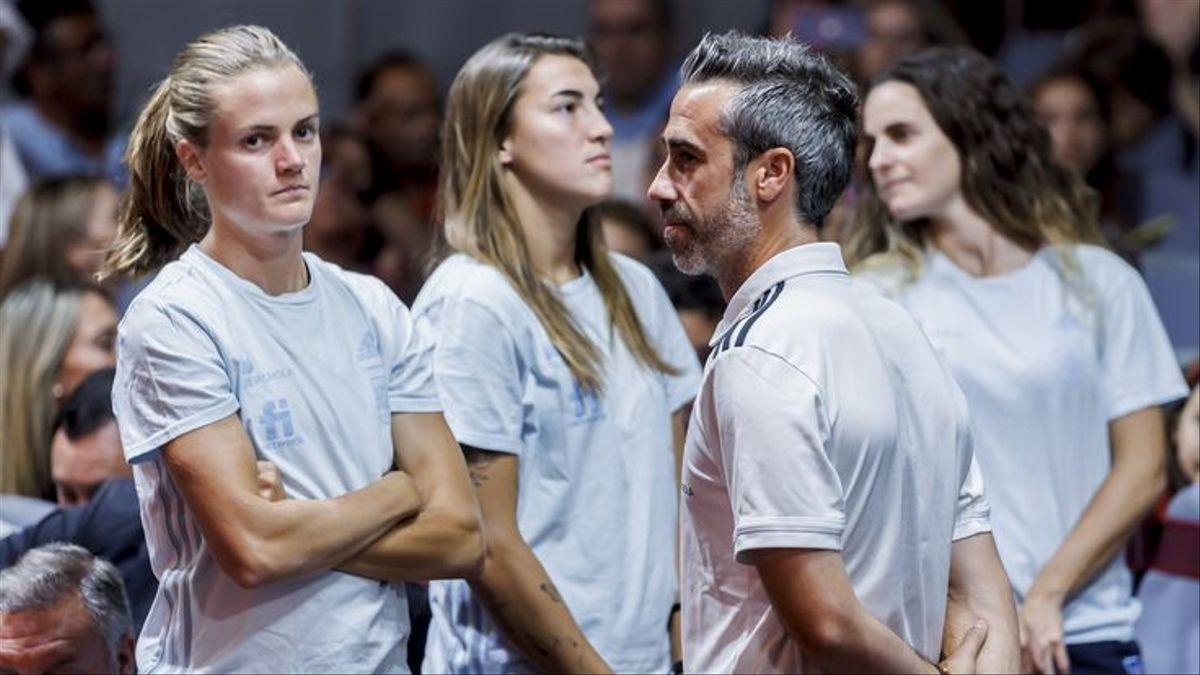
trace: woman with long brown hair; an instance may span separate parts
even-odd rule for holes
[[[663,672],[670,665],[667,624],[678,593],[674,563],[677,453],[682,441],[682,408],[695,394],[699,367],[666,295],[647,267],[606,250],[593,208],[611,192],[610,127],[601,110],[594,62],[581,41],[557,37],[509,34],[483,47],[463,66],[451,87],[444,130],[441,193],[445,237],[453,254],[440,263],[413,305],[417,322],[436,325],[435,378],[450,427],[464,449],[483,512],[487,549],[482,575],[470,582],[436,582],[431,589],[433,619],[424,669],[434,672],[594,672]]]
[[[868,189],[848,254],[862,276],[876,283],[913,313],[951,366],[970,403],[974,443],[992,507],[993,528],[1000,555],[1017,594],[1026,667],[1045,672],[1122,672],[1139,658],[1132,631],[1139,607],[1130,594],[1130,576],[1120,552],[1126,539],[1162,491],[1164,426],[1159,406],[1186,393],[1162,324],[1140,277],[1126,262],[1098,245],[1095,197],[1076,172],[1054,163],[1050,139],[1023,93],[987,59],[967,49],[936,49],[905,58],[879,74],[870,87],[862,116],[869,157]]]
[[[379,280],[348,272],[301,251],[303,229],[311,216],[321,160],[318,102],[309,74],[295,54],[266,28],[238,26],[205,35],[185,47],[140,114],[127,148],[131,183],[108,271],[140,273],[166,264],[132,303],[120,325],[113,403],[126,455],[133,468],[153,569],[160,583],[139,640],[136,659],[142,672],[404,672],[408,620],[404,590],[391,582],[470,574],[481,556],[478,516],[463,460],[442,418],[430,371],[431,348],[397,298]]]

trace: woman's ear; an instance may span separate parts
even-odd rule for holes
[[[207,178],[207,171],[198,147],[187,139],[182,139],[175,144],[175,153],[188,178],[195,183],[203,185]]]
[[[513,161],[513,157],[511,149],[511,139],[505,138],[501,143],[499,153],[499,160],[503,166],[509,166]]]

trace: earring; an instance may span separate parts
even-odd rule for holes
[[[64,395],[64,388],[61,382],[55,382],[52,386],[51,392],[52,396],[55,400],[61,400]]]

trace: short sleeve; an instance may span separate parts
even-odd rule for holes
[[[812,381],[787,362],[754,346],[729,350],[718,357],[710,374],[722,457],[734,520],[734,550],[740,561],[745,551],[766,548],[806,548],[840,550],[845,521],[843,493],[840,479],[824,448],[830,430],[821,393]]]
[[[1121,268],[1111,270],[1103,282],[1107,287],[1101,298],[1099,352],[1101,370],[1110,420],[1149,406],[1164,404],[1186,396],[1187,390],[1167,335],[1144,281],[1132,268],[1114,257],[1112,264]]]
[[[980,533],[992,531],[990,520],[990,507],[985,495],[983,479],[977,460],[972,452],[965,474],[960,482],[952,541],[957,541]]]
[[[655,348],[660,356],[676,369],[677,374],[663,374],[669,411],[674,412],[696,397],[699,386],[701,374],[699,361],[676,312],[660,283],[648,273],[651,288],[650,293],[653,304],[650,332]]]
[[[522,446],[523,392],[520,362],[516,343],[507,327],[492,310],[475,301],[447,296],[438,303],[437,345],[434,360],[434,375],[448,425],[459,442],[482,449],[519,454]]]
[[[118,329],[117,366],[113,389],[113,407],[127,460],[131,462],[184,434],[217,421],[236,412],[240,408],[232,390],[229,374],[215,338],[199,318],[181,309],[147,302],[133,304]]]
[[[392,323],[396,330],[395,340],[391,350],[388,389],[388,399],[390,412],[397,413],[441,412],[443,407],[439,399],[434,379],[434,353],[435,347],[428,325],[418,325],[405,305],[388,292],[391,307]]]

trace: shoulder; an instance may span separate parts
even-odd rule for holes
[[[610,262],[617,271],[629,291],[633,292],[637,289],[650,288],[661,288],[661,284],[648,266],[626,255],[610,251],[607,255]]]
[[[528,310],[524,301],[501,271],[493,266],[476,260],[464,254],[456,253],[440,263],[423,286],[413,306],[414,314],[425,314],[447,304],[470,303],[484,308],[501,317]]]
[[[200,269],[183,258],[169,263],[160,270],[152,281],[132,300],[120,322],[121,334],[135,335],[143,331],[153,330],[156,325],[165,321],[182,320],[208,325],[218,321],[223,314],[222,303],[215,283]]]
[[[1076,274],[1081,274],[1086,281],[1088,286],[1096,292],[1102,300],[1110,300],[1120,296],[1144,284],[1139,272],[1118,255],[1103,247],[1089,244],[1072,244],[1052,247],[1047,253],[1052,264],[1057,266],[1064,274],[1071,274],[1071,266],[1077,269]]]

